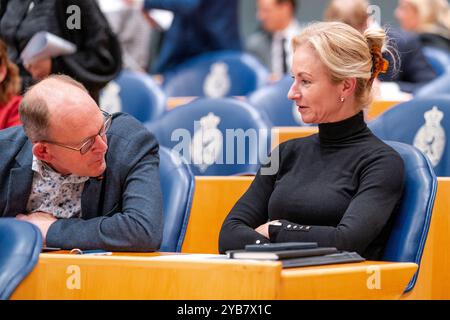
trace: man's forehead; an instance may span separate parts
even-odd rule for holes
[[[67,143],[75,144],[80,143],[89,138],[97,134],[103,124],[103,116],[98,108],[94,113],[88,113],[82,112],[65,114],[51,115],[50,121],[49,132],[53,139]]]
[[[96,133],[94,132],[102,123],[103,117],[101,112],[94,100],[87,94],[80,90],[81,94],[73,92],[60,92],[58,97],[49,97],[46,101],[50,116],[50,132],[56,134],[62,130],[72,135],[75,140],[87,134],[92,135]]]
[[[74,104],[86,103],[91,97],[84,91],[82,89],[70,84],[65,83],[52,79],[48,80],[44,80],[32,88],[27,94],[31,96],[31,99],[35,97],[44,100],[49,109],[53,107],[59,109],[69,107]]]
[[[98,126],[98,123],[101,123],[103,118],[101,111],[97,108],[80,108],[77,106],[73,106],[75,107],[57,108],[50,112],[50,123],[60,126],[70,126],[75,127],[88,126],[92,123],[94,126]]]

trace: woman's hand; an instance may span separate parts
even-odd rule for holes
[[[52,60],[49,58],[45,59],[42,59],[37,61],[30,64],[25,65],[25,69],[31,74],[33,79],[37,80],[41,80],[45,78],[50,75],[52,67]]]
[[[273,221],[271,221],[264,224],[255,229],[255,231],[259,233],[268,239],[269,239],[269,225],[281,225],[281,223],[277,220]]]

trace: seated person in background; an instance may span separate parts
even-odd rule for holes
[[[427,61],[422,51],[422,45],[416,35],[398,30],[392,29],[388,31],[389,45],[393,47],[398,55],[397,59],[392,59],[392,56],[388,54],[383,54],[389,62],[390,67],[387,73],[380,75],[379,80],[383,81],[396,82],[402,92],[412,93],[424,85],[435,79],[437,75],[430,65]],[[365,0],[331,0],[325,12],[324,17],[325,21],[337,21],[346,23],[363,33],[371,25],[375,26],[377,22],[372,20],[368,13],[369,1]]]
[[[328,21],[341,22],[348,24],[362,33],[371,25],[375,23],[375,21],[372,21],[368,13],[369,1],[365,0],[331,0],[325,10],[324,17],[324,21]]]
[[[289,242],[315,242],[324,247],[335,247],[341,250],[355,251],[367,259],[379,259],[390,231],[392,219],[402,196],[404,168],[402,158],[390,147],[373,135],[364,122],[362,109],[370,104],[372,84],[379,72],[386,68],[381,51],[385,41],[385,32],[381,29],[369,29],[363,34],[346,24],[334,22],[312,24],[293,40],[294,47],[293,72],[294,82],[288,94],[288,98],[295,101],[305,122],[319,124],[319,133],[305,138],[291,140],[282,144],[272,152],[270,168],[278,164],[277,173],[267,172],[265,166],[260,169],[250,187],[229,213],[222,227],[219,238],[219,251],[244,248],[246,244]]]
[[[152,67],[152,73],[164,73],[193,57],[201,54],[213,51],[230,50],[242,50],[239,32],[238,5],[238,0],[143,0],[143,6],[145,10],[158,9],[168,10],[174,12],[174,17],[171,26],[164,34],[159,55]],[[132,3],[137,0],[126,0],[126,2]]]
[[[417,33],[423,46],[430,46],[439,48],[450,53],[450,5],[447,0],[399,0],[397,8],[395,12],[395,15],[400,24],[402,29],[406,31]]]
[[[261,29],[250,36],[246,43],[246,50],[251,54],[258,58],[262,63],[266,65],[276,79],[281,78],[290,71],[292,58],[291,42],[292,38],[300,32],[301,28],[295,17],[296,8],[297,4],[296,0],[257,0],[257,17],[261,24]]]
[[[160,188],[158,144],[153,135],[136,120],[125,114],[110,115],[102,112],[83,86],[68,76],[50,76],[29,89],[22,100],[19,110],[22,126],[7,129],[0,132],[0,213],[4,217],[14,217],[34,224],[41,230],[45,245],[66,249],[100,249],[118,251],[152,251],[158,249],[161,243],[163,226],[162,197]]]
[[[100,91],[108,82],[116,77],[121,69],[121,52],[119,42],[111,30],[106,19],[100,10],[96,2],[92,0],[48,0],[42,1],[0,0],[0,35],[7,44],[10,58],[19,68],[24,90],[34,83],[52,74],[67,74],[81,82],[87,88],[94,99],[98,101]],[[28,64],[24,65],[20,55],[32,37],[39,31],[46,31],[68,40],[77,46],[77,51],[72,54],[49,58],[43,58]]]
[[[0,130],[20,124],[18,109],[20,103],[21,97],[17,95],[20,89],[20,79],[18,69],[8,58],[6,46],[4,42],[0,40]]]
[[[414,94],[413,93],[436,78],[437,74],[426,59],[422,51],[423,47],[421,44],[417,35],[399,30],[392,29],[387,33],[391,40],[390,44],[398,54],[398,63],[396,64],[394,58],[390,55],[386,57],[392,67],[384,74],[380,75],[379,80],[395,82],[399,85],[401,91]]]
[[[155,34],[142,14],[141,10],[137,8],[122,5],[123,0],[97,0],[99,6],[117,37],[121,45],[122,53],[123,68],[129,70],[141,72],[145,72],[148,68],[150,58],[151,38]]]

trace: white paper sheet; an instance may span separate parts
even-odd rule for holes
[[[35,34],[30,40],[22,52],[20,56],[24,64],[29,64],[42,59],[50,58],[59,56],[63,55],[67,55],[76,52],[76,45],[53,34],[43,31],[42,31]]]
[[[160,29],[165,31],[169,29],[173,21],[174,16],[173,12],[167,10],[153,9],[147,12],[147,13],[153,21],[155,21],[157,25]]]

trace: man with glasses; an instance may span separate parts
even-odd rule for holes
[[[49,77],[29,89],[23,99],[19,111],[23,126],[0,131],[0,209],[0,216],[13,217],[33,223],[41,230],[46,246],[67,249],[100,249],[118,251],[156,251],[161,244],[163,227],[162,198],[160,187],[158,145],[154,137],[136,119],[124,114],[109,114],[101,110],[82,85],[69,77],[59,75]]]

